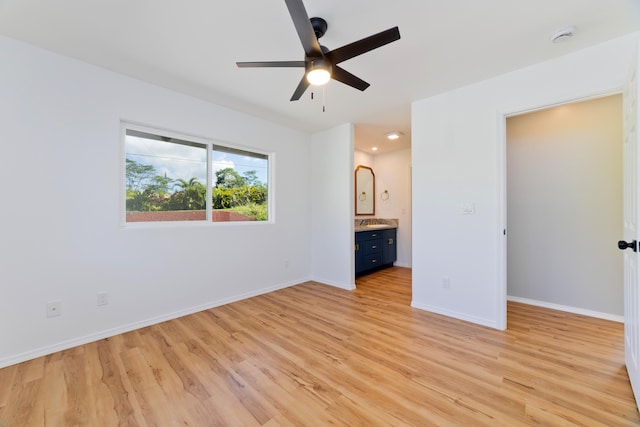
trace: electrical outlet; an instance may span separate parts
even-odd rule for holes
[[[106,292],[101,292],[97,294],[97,305],[99,306],[103,306],[108,304],[108,293]]]
[[[53,317],[61,316],[62,312],[61,311],[61,302],[62,301],[59,300],[55,301],[51,301],[46,304],[46,317],[50,318]]]
[[[451,288],[450,287],[450,279],[447,277],[443,277],[442,282],[442,288],[447,289]]]

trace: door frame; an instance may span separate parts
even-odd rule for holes
[[[530,113],[555,107],[604,97],[623,93],[623,87],[619,86],[607,90],[561,96],[524,105],[503,108],[497,112],[498,146],[497,154],[498,176],[499,184],[497,190],[498,205],[497,232],[497,285],[498,289],[497,296],[497,316],[496,323],[497,329],[507,330],[507,235],[508,231],[507,204],[507,145],[506,126],[507,118]]]

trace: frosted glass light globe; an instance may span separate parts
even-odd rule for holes
[[[312,85],[316,86],[320,86],[325,84],[329,81],[331,77],[330,72],[325,69],[321,68],[317,68],[312,70],[307,73],[307,81]]]

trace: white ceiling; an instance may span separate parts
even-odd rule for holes
[[[345,62],[340,65],[372,85],[363,93],[334,81],[315,91],[315,100],[310,100],[309,89],[297,103],[289,100],[302,75],[302,69],[269,68],[237,69],[235,61],[302,60],[305,55],[283,0],[0,0],[0,34],[17,39],[127,75],[306,131],[318,131],[349,122],[356,124],[356,148],[367,151],[376,144],[381,152],[409,146],[411,102],[640,30],[640,0],[397,0],[304,0],[308,15],[326,18],[329,28],[321,42],[330,50],[398,25],[402,39]],[[576,26],[575,37],[563,43],[550,43],[552,33],[569,25]],[[406,135],[400,142],[386,142],[382,134],[398,129]]]

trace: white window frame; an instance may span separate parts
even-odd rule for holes
[[[257,226],[275,223],[275,187],[274,183],[275,153],[271,151],[267,151],[250,146],[232,143],[218,139],[202,137],[141,124],[129,121],[121,121],[120,132],[120,146],[121,150],[120,161],[121,178],[119,187],[120,201],[119,211],[120,223],[122,227],[131,228],[200,226],[214,227],[225,226]],[[128,130],[136,131],[169,138],[206,145],[206,165],[207,169],[206,198],[206,219],[202,220],[149,221],[133,222],[126,222],[126,139]],[[254,153],[266,156],[268,168],[267,175],[267,221],[213,221],[212,196],[213,177],[212,162],[212,152],[215,146]]]

